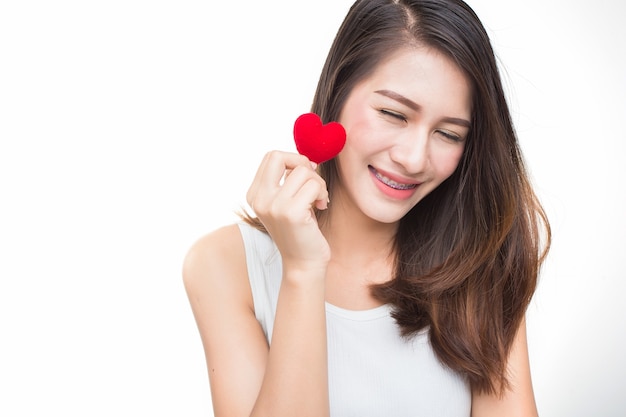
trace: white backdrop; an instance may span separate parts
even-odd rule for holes
[[[261,156],[269,149],[293,150],[291,131],[294,118],[308,110],[319,72],[332,38],[352,0],[238,2],[117,0],[101,1],[20,1],[0,2],[0,416],[135,416],[139,415],[212,416],[202,348],[180,278],[182,258],[190,245],[204,233],[233,220]],[[626,416],[626,359],[624,299],[626,218],[624,155],[626,151],[626,80],[624,6],[620,0],[579,1],[567,0],[527,0],[523,2],[472,0],[471,4],[487,26],[503,66],[520,137],[534,181],[554,228],[554,245],[529,312],[529,339],[536,396],[542,417]]]

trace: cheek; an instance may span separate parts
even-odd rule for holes
[[[381,141],[377,135],[373,134],[374,128],[367,118],[358,118],[352,120],[352,122],[346,129],[347,134],[345,147],[356,152],[369,152],[374,151],[376,147],[380,145]]]
[[[339,120],[346,130],[346,143],[345,147],[357,151],[368,151],[379,142],[375,134],[372,133],[376,131],[375,121],[371,117],[370,110],[366,104],[360,104],[366,100],[362,99],[360,101],[358,95],[349,100],[344,109]]]
[[[459,146],[454,149],[448,149],[444,151],[439,152],[436,157],[436,165],[438,174],[442,177],[442,180],[444,180],[454,173],[462,157],[464,146]]]

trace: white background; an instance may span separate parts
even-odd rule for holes
[[[0,2],[0,416],[64,415],[69,416],[211,416],[210,396],[201,345],[179,275],[184,254],[197,237],[233,220],[261,156],[270,149],[294,150],[291,134],[293,119],[308,109],[325,55],[351,0],[285,1],[13,1]],[[552,221],[554,245],[529,312],[529,342],[537,401],[542,417],[626,416],[625,301],[626,213],[624,156],[626,152],[626,80],[624,8],[622,1],[527,0],[523,1],[471,0],[471,4],[484,21],[506,71],[504,75],[521,141],[535,185]]]

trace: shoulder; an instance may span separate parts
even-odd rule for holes
[[[229,292],[233,296],[249,293],[249,287],[247,283],[247,275],[244,243],[238,224],[231,224],[215,230],[205,235],[196,241],[187,252],[183,262],[183,282],[190,297],[219,297]]]
[[[197,276],[198,269],[203,269],[218,264],[241,260],[241,255],[244,255],[244,247],[243,240],[238,225],[232,224],[215,230],[205,235],[196,241],[188,251],[185,257],[183,265],[183,273],[185,280],[188,278],[193,278]]]

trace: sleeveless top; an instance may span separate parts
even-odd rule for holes
[[[395,321],[391,316],[392,306],[384,305],[373,309],[358,311],[348,310],[326,303],[330,416],[335,417],[469,417],[471,413],[471,392],[469,384],[461,375],[449,369],[437,359],[430,345],[427,329],[410,338],[403,338]],[[247,266],[256,317],[262,327],[269,345],[271,341],[277,302],[282,276],[282,266],[280,253],[269,236],[245,223],[240,223],[239,227],[244,241]]]

